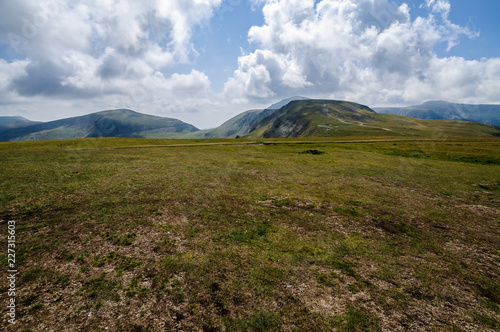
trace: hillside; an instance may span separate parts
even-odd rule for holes
[[[378,114],[366,106],[346,101],[318,100],[300,100],[293,101],[254,124],[247,136],[255,138],[316,137],[347,136],[385,136],[389,135],[420,136],[432,136],[437,134],[451,136],[500,136],[500,128],[488,125],[470,122],[447,120],[424,120],[388,114]]]
[[[193,135],[184,135],[183,138],[232,138],[241,137],[248,134],[252,129],[255,124],[259,121],[275,112],[277,110],[283,107],[292,101],[299,100],[306,100],[310,98],[295,96],[277,102],[262,110],[262,109],[249,110],[238,115],[230,119],[217,128],[206,131],[201,131]]]
[[[443,101],[429,101],[417,106],[389,108],[374,108],[375,111],[379,113],[383,113],[407,116],[422,119],[440,119],[461,120],[478,122],[491,125],[500,126],[500,105],[481,105],[463,104],[451,103]]]
[[[41,122],[32,121],[20,116],[0,116],[0,132],[10,129],[15,128],[24,127],[40,123]]]
[[[58,120],[44,123],[39,123],[21,127],[8,129],[0,132],[0,141],[37,140],[68,139],[75,138],[98,137],[126,137],[149,138],[167,138],[176,136],[181,133],[192,132],[199,130],[195,127],[179,120],[148,115],[124,109],[118,109],[99,112],[87,115]]]
[[[440,102],[428,102],[419,106],[402,109],[377,109],[378,113],[366,106],[347,101],[317,100],[300,97],[292,97],[276,103],[263,110],[257,109],[244,112],[228,120],[215,129],[199,130],[195,127],[179,120],[143,114],[123,109],[106,111],[44,123],[31,122],[21,117],[0,117],[0,141],[66,139],[92,137],[180,138],[188,139],[211,138],[235,138],[239,137],[260,138],[359,136],[434,136],[438,135],[457,136],[500,136],[500,128],[472,121],[499,123],[496,119],[498,108],[494,105],[480,105],[475,108],[470,105],[463,105]]]
[[[310,98],[298,96],[294,96],[294,97],[287,98],[273,104],[268,107],[267,106],[267,110],[277,110],[285,106],[289,103],[293,101],[304,100],[310,100]]]
[[[250,130],[255,123],[260,120],[265,110],[250,110],[236,116],[225,122],[220,126],[214,129],[205,132],[198,137],[203,138],[234,138],[238,136],[242,136],[248,134]]]
[[[4,126],[14,124],[22,123],[31,122],[31,121],[23,117],[19,116],[0,116],[0,126]]]

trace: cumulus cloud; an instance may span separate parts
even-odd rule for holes
[[[239,58],[239,68],[235,73],[233,78],[230,78],[225,87],[226,91],[233,94],[245,94],[253,98],[266,98],[271,97],[280,92],[285,93],[288,88],[298,89],[310,85],[302,74],[298,64],[289,56],[282,54],[277,54],[267,50],[257,50],[256,52]]]
[[[237,68],[226,81],[223,91],[213,91],[210,79],[196,64],[200,56],[193,42],[196,28],[205,26],[224,0],[17,0],[0,2],[0,43],[9,46],[10,53],[0,61],[0,101],[3,111],[14,113],[20,110],[46,110],[50,115],[37,120],[64,116],[65,108],[79,114],[115,107],[125,107],[166,116],[177,116],[198,126],[205,119],[209,126],[226,119],[210,120],[218,114],[234,115],[233,103],[237,102],[242,108],[260,106],[292,95],[353,100],[373,106],[417,102],[437,98],[460,102],[500,102],[500,58],[471,61],[458,57],[436,55],[435,47],[445,45],[450,50],[463,38],[474,38],[478,33],[453,23],[450,18],[450,0],[421,0],[420,16],[416,16],[407,4],[396,5],[386,0],[248,0],[255,10],[262,10],[264,23],[248,30],[249,50],[233,61]],[[209,110],[204,119],[198,109]],[[228,0],[228,6],[236,3]]]
[[[500,102],[500,94],[486,86],[498,86],[499,78],[492,73],[497,72],[499,59],[471,61],[456,57],[438,57],[434,49],[440,43],[446,43],[449,50],[458,43],[460,38],[473,38],[478,34],[449,21],[450,5],[449,0],[426,0],[421,6],[428,14],[414,17],[406,3],[398,6],[384,0],[268,0],[263,8],[264,25],[252,27],[247,36],[257,50],[239,57],[238,68],[226,83],[225,92],[228,98],[254,100],[289,96],[297,93],[355,100],[373,105],[407,102],[420,102],[427,99],[441,98],[455,101],[476,100],[492,102]]]
[[[51,96],[55,98],[90,98],[111,95],[125,95],[140,88],[149,89],[148,84],[155,84],[155,89],[163,89],[158,96],[168,97],[169,93],[189,93],[198,94],[206,91],[210,83],[207,76],[195,70],[187,74],[174,74],[169,78],[160,73],[178,64],[190,64],[198,55],[190,39],[195,27],[206,23],[222,0],[155,0],[141,1],[119,0],[85,0],[81,1],[61,0],[20,0],[3,2],[0,14],[0,42],[9,44],[18,57],[25,57],[23,64],[23,76],[18,73],[19,62],[2,62],[2,71],[7,77],[0,88],[28,97],[39,96]]]

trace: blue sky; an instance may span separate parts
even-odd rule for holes
[[[460,56],[470,60],[479,60],[484,57],[500,57],[500,21],[497,14],[500,13],[500,1],[494,0],[481,0],[477,1],[463,0],[452,0],[451,5],[450,20],[458,25],[470,27],[474,31],[479,32],[479,36],[475,38],[463,38],[460,43],[456,46],[448,53],[444,52],[446,48],[440,47],[436,48],[437,53],[441,56],[447,56],[451,55]]]
[[[469,103],[500,103],[500,22],[495,16],[500,12],[500,1],[494,0],[315,0],[153,0],[140,2],[129,0],[19,0],[0,2],[0,115],[20,115],[33,120],[46,121],[116,108],[129,108],[144,113],[177,118],[201,128],[214,127],[233,116],[251,108],[262,108],[277,101],[294,95],[355,101],[372,107],[417,104],[432,99]]]

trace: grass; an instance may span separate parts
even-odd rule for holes
[[[496,329],[499,321],[499,212],[500,175],[498,161],[499,139],[475,138],[419,140],[414,137],[362,138],[345,137],[336,139],[280,139],[186,140],[94,139],[59,141],[1,143],[0,222],[6,231],[6,220],[16,220],[18,287],[18,330],[48,326],[62,330],[154,330],[261,331],[306,330],[310,331],[445,330],[469,326],[474,330]],[[0,301],[6,302],[7,292],[0,292]],[[1,261],[5,263],[8,257],[2,252]],[[6,247],[4,236],[0,245]]]
[[[333,321],[335,326],[339,327],[339,331],[380,331],[377,317],[372,316],[365,308],[357,308],[351,307],[345,314],[334,317]]]

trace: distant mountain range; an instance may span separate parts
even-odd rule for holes
[[[471,121],[480,119],[484,122],[498,123],[500,105],[465,105],[442,102],[428,102],[418,106],[402,108],[377,108],[378,113],[366,106],[351,102],[343,101],[310,99],[302,97],[293,97],[281,101],[263,110],[250,110],[240,114],[227,121],[217,128],[208,130],[199,130],[195,127],[179,120],[143,114],[124,109],[104,111],[83,116],[42,123],[33,122],[21,117],[0,117],[0,141],[65,139],[72,138],[99,137],[176,138],[236,138],[240,137],[259,138],[355,136],[431,136],[437,133],[449,136],[500,136],[500,127]]]
[[[31,122],[31,121],[23,117],[19,116],[0,116],[0,126],[7,126],[25,122]]]
[[[40,123],[40,122],[31,121],[23,117],[19,116],[0,116],[0,132],[10,129],[14,128],[23,127]]]
[[[0,141],[39,140],[64,139],[94,137],[127,137],[150,138],[154,137],[163,138],[171,138],[185,133],[199,131],[196,127],[178,120],[174,119],[148,115],[125,109],[111,110],[94,113],[88,115],[63,119],[44,123],[33,123],[25,119],[5,119],[8,117],[3,117],[0,123],[10,123],[11,127],[14,121],[15,127],[10,128],[8,124],[0,128]]]
[[[445,119],[471,121],[500,126],[500,105],[481,105],[461,104],[451,103],[443,101],[429,101],[421,105],[408,107],[374,108],[374,110],[379,113],[385,113],[412,117],[422,119]]]
[[[307,137],[354,136],[379,136],[383,135],[398,136],[431,136],[437,133],[450,136],[499,136],[500,128],[480,123],[449,120],[427,120],[389,114],[377,113],[366,106],[351,102],[328,100],[317,100],[300,97],[293,97],[274,104],[263,110],[251,110],[238,115],[227,121],[217,128],[198,132],[189,133],[185,138],[225,138],[244,137],[261,138]]]

